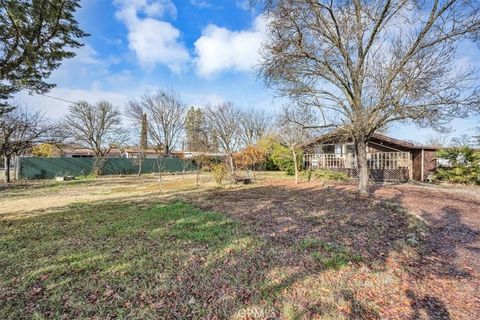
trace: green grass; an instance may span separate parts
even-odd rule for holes
[[[87,318],[95,315],[100,318],[116,317],[123,318],[145,318],[172,317],[176,314],[187,316],[207,316],[209,311],[197,302],[213,290],[218,269],[229,257],[225,250],[240,257],[242,252],[254,249],[257,242],[234,221],[218,213],[203,211],[185,203],[175,202],[145,209],[126,204],[105,203],[93,204],[78,203],[67,208],[61,212],[22,220],[2,222],[0,229],[0,319],[42,318]],[[218,306],[217,314],[228,313],[227,306],[233,310],[237,302],[233,300],[226,304]],[[223,279],[225,286],[236,287],[238,279]]]
[[[300,241],[298,245],[299,250],[308,252],[317,265],[324,269],[339,269],[351,263],[360,262],[364,259],[358,254],[356,254],[347,248],[341,245],[330,243],[314,238],[305,238]]]

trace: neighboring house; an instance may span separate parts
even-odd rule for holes
[[[69,158],[91,158],[95,157],[95,153],[90,149],[84,148],[73,148],[67,147],[61,149],[61,153],[60,157]],[[107,158],[117,158],[122,157],[123,152],[121,150],[117,149],[113,149],[108,153]]]
[[[194,151],[186,151],[183,153],[183,157],[187,159],[191,159],[197,157],[204,156],[202,157],[221,158],[225,158],[227,155],[224,153],[216,152],[212,152]]]
[[[141,150],[134,148],[128,148],[123,150],[123,157],[131,159],[132,158],[139,158],[140,154],[143,154],[144,158],[149,159],[156,159],[162,156],[157,151],[153,149],[149,149]]]
[[[439,147],[416,145],[412,143],[392,138],[376,132],[371,138],[367,146],[367,151],[368,165],[371,179],[377,181],[400,181],[404,182],[410,180],[423,181],[427,181],[429,175],[433,174],[436,168],[436,159],[435,154]],[[321,136],[303,145],[305,167],[312,169],[323,168],[345,172],[353,177],[357,177],[357,162],[353,142],[338,135],[334,132]]]

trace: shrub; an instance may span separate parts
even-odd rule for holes
[[[255,171],[259,167],[263,166],[265,164],[267,155],[265,149],[261,147],[255,146],[248,146],[240,151],[234,154],[234,160],[236,167],[245,170],[251,169]]]
[[[201,155],[194,158],[193,159],[193,164],[198,167],[200,171],[207,172],[213,171],[211,170],[214,165],[222,163],[222,159],[218,157],[212,156]]]
[[[53,155],[53,147],[51,144],[45,143],[41,143],[43,144],[39,144],[32,147],[32,155],[36,157],[42,157],[51,158]]]
[[[461,148],[452,148],[441,150],[437,152],[437,158],[446,161],[441,161],[448,164],[446,166],[437,168],[436,172],[433,176],[433,181],[444,181],[452,183],[465,184],[475,184],[480,185],[480,152],[479,152],[467,147],[463,147]]]
[[[257,147],[259,147],[265,150],[265,169],[268,171],[279,171],[280,169],[275,163],[272,158],[272,155],[275,148],[275,146],[279,144],[278,139],[271,135],[267,135],[259,140],[257,144]]]
[[[211,171],[214,179],[217,184],[221,184],[225,179],[228,173],[228,171],[227,166],[223,163],[219,163],[211,166]]]
[[[303,171],[303,175],[304,177],[307,181],[311,181],[313,173],[313,170],[311,169],[305,169],[307,170]]]
[[[273,162],[280,170],[285,172],[288,175],[295,175],[295,164],[293,159],[292,152],[289,148],[284,146],[277,142],[273,147],[273,152],[272,150],[271,158]],[[300,172],[302,168],[302,161],[303,155],[300,150],[297,154],[297,164]]]
[[[349,176],[346,173],[337,171],[325,170],[316,170],[313,174],[313,176],[317,179],[325,181],[345,181],[349,180]]]

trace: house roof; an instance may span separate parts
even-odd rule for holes
[[[417,145],[411,142],[406,141],[390,137],[386,135],[379,133],[374,133],[371,137],[370,142],[376,143],[384,145],[389,145],[405,149],[419,149],[436,150],[441,148],[437,146]],[[347,137],[342,137],[338,129],[337,129],[325,134],[315,138],[308,142],[302,145],[304,147],[311,146],[311,145],[324,142],[328,142],[329,140],[334,139],[340,136],[341,141],[348,141]]]

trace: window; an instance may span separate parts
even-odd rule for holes
[[[355,154],[355,149],[353,144],[349,144],[347,145],[346,146],[346,153],[350,153]]]
[[[343,153],[342,147],[344,146],[342,145],[335,145],[335,154],[340,155]]]
[[[333,145],[323,145],[322,148],[322,153],[328,154],[332,154],[335,153],[335,146]]]

